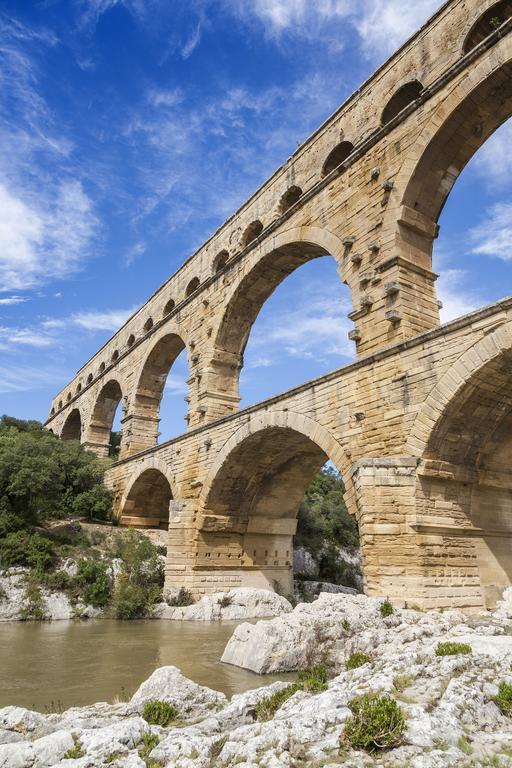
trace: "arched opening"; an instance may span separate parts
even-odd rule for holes
[[[93,380],[93,374],[91,373],[89,373],[87,377],[87,384],[90,384]]]
[[[61,439],[66,441],[69,440],[76,440],[80,441],[81,439],[82,426],[80,413],[78,409],[73,409],[66,419],[60,435]]]
[[[444,409],[432,433],[423,457],[424,466],[420,473],[417,495],[419,533],[426,537],[425,561],[433,565],[437,563],[435,552],[443,551],[443,562],[438,566],[439,574],[432,573],[433,579],[437,576],[450,586],[453,594],[460,593],[459,605],[463,597],[468,607],[493,607],[504,589],[512,582],[512,351],[507,349],[472,374]]]
[[[292,186],[285,192],[281,198],[279,206],[279,212],[284,213],[295,204],[299,200],[303,193],[301,188],[297,186]]]
[[[382,125],[386,125],[411,103],[417,99],[423,90],[423,86],[419,81],[415,80],[407,83],[401,86],[390,99],[383,111],[381,121]]]
[[[446,305],[441,316],[443,320],[462,315],[493,298],[492,293],[481,300],[474,300],[491,281],[494,270],[482,269],[482,256],[487,255],[484,248],[476,248],[472,242],[473,230],[481,220],[487,189],[499,185],[488,183],[496,172],[489,164],[479,177],[472,175],[469,168],[464,178],[469,181],[473,179],[473,186],[469,185],[462,178],[456,189],[461,191],[461,197],[451,197],[452,188],[474,155],[476,168],[479,161],[477,151],[482,148],[481,158],[485,152],[484,144],[512,114],[512,63],[506,63],[475,87],[449,115],[425,147],[407,184],[402,200],[402,214],[397,231],[397,248],[421,266],[431,270],[433,243],[437,242],[436,249],[442,262],[433,266],[441,275],[437,288]],[[478,279],[472,289],[462,285],[465,269],[471,265],[479,267]],[[503,155],[495,159],[494,166],[503,167],[508,157],[506,141]],[[486,227],[489,238],[496,246],[497,238],[490,237],[494,224],[489,220]],[[502,276],[495,290],[502,288],[506,279],[501,268]],[[436,242],[438,222],[442,213],[440,236]]]
[[[327,157],[322,168],[322,176],[326,176],[330,173],[342,163],[343,163],[352,152],[354,148],[352,143],[348,141],[342,141],[334,147]]]
[[[119,356],[119,352],[118,350],[114,350],[111,359],[112,362],[116,362],[118,360]]]
[[[260,235],[263,230],[263,225],[260,220],[256,220],[249,224],[244,233],[242,237],[242,246],[244,247],[248,245],[253,241]]]
[[[293,540],[297,527],[297,516],[306,491],[315,476],[329,459],[323,447],[296,429],[285,426],[267,426],[253,433],[234,446],[223,459],[206,494],[197,547],[196,570],[205,569],[239,575],[242,586],[255,586],[274,589],[286,594],[293,593]]]
[[[144,363],[137,386],[135,407],[136,417],[143,424],[144,434],[140,436],[142,441],[136,450],[141,450],[156,444],[161,434],[165,440],[184,431],[183,418],[186,413],[186,404],[188,372],[185,344],[179,336],[171,333],[160,338],[153,346]]]
[[[169,522],[169,504],[172,498],[170,485],[164,474],[156,469],[147,469],[135,480],[130,489],[123,507],[119,523],[124,526],[132,526],[138,528],[154,528],[167,529]]]
[[[174,309],[176,305],[174,300],[173,299],[169,299],[165,305],[163,313],[164,318],[165,317],[171,313]]]
[[[222,270],[226,265],[229,258],[229,254],[227,250],[221,250],[216,256],[213,263],[213,272],[216,273]]]
[[[106,364],[103,362],[102,362],[99,367],[100,374],[104,372],[106,368]]]
[[[133,346],[133,345],[135,341],[135,336],[134,334],[130,334],[127,341],[127,346],[129,347]]]
[[[480,43],[502,25],[504,22],[512,17],[512,0],[500,0],[502,1],[494,4],[481,15],[468,34],[464,43],[463,52],[467,53],[472,50]]]
[[[87,443],[97,454],[118,458],[121,448],[122,431],[120,422],[122,413],[122,393],[119,381],[112,379],[102,387],[95,404],[90,424]]]
[[[226,404],[232,409],[242,395],[242,406],[246,406],[335,369],[353,357],[354,351],[346,336],[350,326],[345,314],[351,309],[349,290],[339,279],[336,262],[324,247],[308,242],[294,242],[270,252],[262,258],[242,281],[228,303],[215,342],[216,351],[212,367],[212,390],[226,397]],[[240,393],[239,378],[243,367],[243,387]]]
[[[70,401],[72,397],[72,393],[70,392],[68,392],[66,399],[67,403],[68,402]]]
[[[78,383],[76,390],[76,394],[79,394],[81,392],[82,388],[82,384],[80,383]]]
[[[143,328],[146,333],[150,331],[152,329],[153,325],[153,321],[151,317],[145,321]]]
[[[190,296],[198,289],[200,285],[200,281],[198,277],[195,277],[188,283],[185,294],[187,298],[188,297]]]

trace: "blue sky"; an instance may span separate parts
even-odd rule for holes
[[[439,2],[394,0],[193,0],[0,0],[0,322],[0,411],[26,418],[45,418],[51,397],[121,324],[368,75],[439,6]],[[443,319],[450,319],[510,293],[512,247],[511,124],[507,122],[479,152],[458,181],[444,211],[433,265],[441,274],[439,293],[444,302]],[[353,345],[347,341],[349,301],[347,290],[339,284],[332,260],[325,258],[304,266],[286,280],[263,308],[249,340],[242,377],[243,404],[248,404],[347,363],[353,356]],[[180,358],[170,375],[162,408],[163,439],[183,430],[186,365]]]

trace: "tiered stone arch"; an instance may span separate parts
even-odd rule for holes
[[[512,459],[512,322],[502,325],[465,351],[447,371],[426,400],[415,421],[408,443],[410,450],[421,459],[416,488],[416,528],[422,548],[420,560],[430,569],[438,568],[440,583],[458,584],[459,591],[464,592],[465,604],[477,607],[493,607],[504,589],[512,583],[512,474],[510,470]]]
[[[208,475],[199,500],[198,536],[194,554],[195,570],[217,571],[220,578],[226,578],[226,574],[236,575],[242,585],[278,587],[288,593],[292,591],[293,536],[295,532],[297,513],[305,491],[316,473],[330,459],[337,468],[348,476],[348,460],[340,444],[326,428],[309,418],[289,411],[271,411],[253,417],[230,437],[220,450]],[[350,498],[349,510],[356,513]]]
[[[70,440],[74,440],[81,441],[83,424],[80,409],[76,406],[68,415],[62,427],[60,434],[60,438],[65,441]]]
[[[225,407],[225,413],[235,411],[239,402],[239,378],[243,363],[243,355],[251,329],[263,305],[277,287],[296,269],[311,260],[324,256],[333,256],[341,277],[343,258],[346,248],[336,235],[324,228],[311,226],[292,228],[265,240],[245,263],[242,275],[226,294],[223,310],[214,332],[210,364],[207,368],[209,378],[207,388],[211,399],[221,401]]]
[[[123,399],[123,386],[120,379],[114,376],[109,376],[106,382],[101,382],[101,386],[92,406],[92,411],[86,430],[84,443],[86,447],[101,456],[109,456],[110,437],[117,408]],[[121,456],[125,449],[124,434],[121,441]]]
[[[118,520],[120,525],[141,528],[160,528],[167,529],[169,524],[169,508],[173,495],[168,466],[162,461],[154,457],[149,457],[138,463],[136,468],[127,481],[126,488],[118,508]]]
[[[430,310],[433,326],[439,322],[434,286],[436,276],[432,272],[432,254],[433,244],[438,232],[437,222],[448,196],[461,172],[477,151],[500,125],[512,116],[512,39],[509,35],[500,40],[493,51],[474,63],[465,77],[456,81],[448,92],[443,91],[441,99],[434,96],[430,116],[421,132],[415,140],[410,151],[404,154],[404,161],[394,181],[395,193],[391,195],[384,226],[394,232],[397,255],[424,272],[422,291],[427,300],[430,294]],[[389,300],[390,310],[397,294]],[[430,108],[428,102],[423,109]]]

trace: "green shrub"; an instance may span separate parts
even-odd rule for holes
[[[345,669],[350,670],[355,669],[362,666],[367,663],[372,663],[372,657],[362,652],[353,652],[347,660],[345,664]]]
[[[150,753],[158,744],[160,740],[158,735],[150,733],[146,733],[143,737],[142,742],[142,746],[138,752],[139,756],[146,762],[149,757]]]
[[[292,696],[298,691],[303,689],[299,682],[291,684],[267,697],[260,700],[256,705],[255,709],[257,720],[262,721],[267,721],[271,719],[279,708]]]
[[[435,656],[463,655],[472,653],[472,649],[470,645],[465,643],[453,642],[447,641],[449,642],[440,642],[437,646],[435,652]]]
[[[351,627],[350,623],[345,617],[342,622],[342,628],[343,628],[345,632],[349,632]]]
[[[78,759],[85,756],[86,753],[83,749],[81,742],[74,738],[75,743],[73,747],[67,750],[63,757],[65,759]]]
[[[415,679],[410,675],[405,674],[396,676],[393,680],[393,686],[396,692],[401,693],[413,683]]]
[[[0,568],[8,568],[18,566],[28,567],[41,572],[45,572],[53,566],[55,561],[54,545],[49,539],[37,533],[32,533],[26,529],[7,534],[0,542]]]
[[[27,620],[32,620],[43,621],[47,619],[46,607],[46,603],[39,587],[36,583],[29,581],[26,588],[23,598],[24,604],[19,613],[19,618],[24,621]]]
[[[319,664],[317,665],[298,672],[298,682],[300,685],[302,690],[312,693],[319,693],[327,689],[328,685],[327,685],[329,677],[327,669],[325,665]]]
[[[93,560],[81,559],[77,565],[77,573],[73,580],[75,592],[88,604],[98,607],[104,607],[108,602],[110,598],[112,587],[112,583],[107,563]]]
[[[164,576],[163,565],[158,554],[157,548],[148,539],[142,538],[133,531],[129,531],[127,538],[120,548],[120,552],[123,563],[114,591],[113,598],[114,613],[117,618],[126,619],[140,618],[147,615],[153,605],[161,599]]]
[[[405,728],[405,718],[396,701],[387,695],[367,694],[348,703],[353,714],[346,720],[343,740],[355,749],[363,749],[368,752],[392,748],[401,745]]]
[[[185,607],[194,604],[195,601],[192,594],[188,589],[181,587],[178,592],[176,596],[168,599],[168,605],[174,607]],[[219,602],[220,607],[225,607],[231,604],[231,598],[224,596]]]
[[[92,487],[76,495],[73,501],[72,506],[73,513],[78,516],[96,520],[109,520],[112,513],[112,492],[103,485],[97,484]]]
[[[512,716],[512,685],[504,681],[500,682],[497,696],[493,700],[504,715]]]
[[[394,614],[394,609],[392,605],[388,599],[386,598],[381,604],[379,608],[382,617],[384,618]]]
[[[177,709],[170,703],[155,699],[146,702],[143,709],[142,716],[149,724],[158,725],[165,728],[171,722],[177,719],[178,715]]]

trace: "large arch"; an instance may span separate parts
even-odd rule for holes
[[[345,249],[340,239],[329,231],[316,227],[302,227],[289,230],[271,239],[255,252],[252,263],[244,276],[234,287],[227,300],[215,337],[210,373],[212,377],[209,389],[228,404],[227,410],[234,410],[239,401],[239,378],[243,363],[243,356],[251,329],[264,303],[284,280],[299,267],[311,260],[325,256],[332,256],[341,272],[342,260]]]
[[[117,379],[111,378],[102,387],[97,397],[94,405],[88,430],[87,443],[93,450],[101,455],[109,455],[111,433],[113,428],[114,418],[118,407],[123,398],[122,387]],[[123,441],[121,441],[121,453],[123,450]]]
[[[400,253],[424,268],[431,269],[433,244],[438,232],[437,223],[447,199],[459,175],[477,151],[502,124],[512,116],[512,39],[508,36],[500,41],[497,56],[486,56],[475,65],[470,76],[457,83],[433,112],[424,130],[414,143],[413,154],[405,156],[404,162],[394,186],[402,192],[398,209],[391,207],[387,213],[397,221],[396,242]]]
[[[131,478],[126,492],[121,503],[119,520],[119,524],[123,526],[130,526],[138,528],[154,528],[167,529],[169,524],[169,504],[173,497],[171,487],[166,475],[166,467],[161,465],[156,461],[138,470],[135,476]]]
[[[417,529],[420,536],[427,536],[423,557],[430,567],[435,560],[433,550],[442,543],[444,564],[442,577],[446,578],[464,572],[467,584],[478,594],[480,606],[492,607],[504,589],[512,583],[512,334],[510,326],[502,326],[467,350],[447,371],[418,414],[409,441],[409,447],[421,457],[416,493]]]
[[[340,445],[325,428],[308,418],[291,412],[272,412],[259,416],[235,432],[219,452],[202,492],[200,502],[201,512],[195,564],[195,570],[236,571],[244,585],[277,588],[287,593],[292,593],[293,536],[296,529],[296,519],[301,500],[313,477],[329,459],[342,471],[347,469],[347,460]]]
[[[60,434],[61,439],[66,441],[69,440],[76,440],[81,441],[82,429],[82,421],[79,409],[78,408],[74,408],[67,417]]]
[[[185,342],[177,333],[164,333],[154,343],[141,365],[136,375],[135,397],[131,417],[135,425],[131,451],[133,452],[154,446],[158,441],[160,416],[160,407],[168,374],[177,358],[186,347]]]

